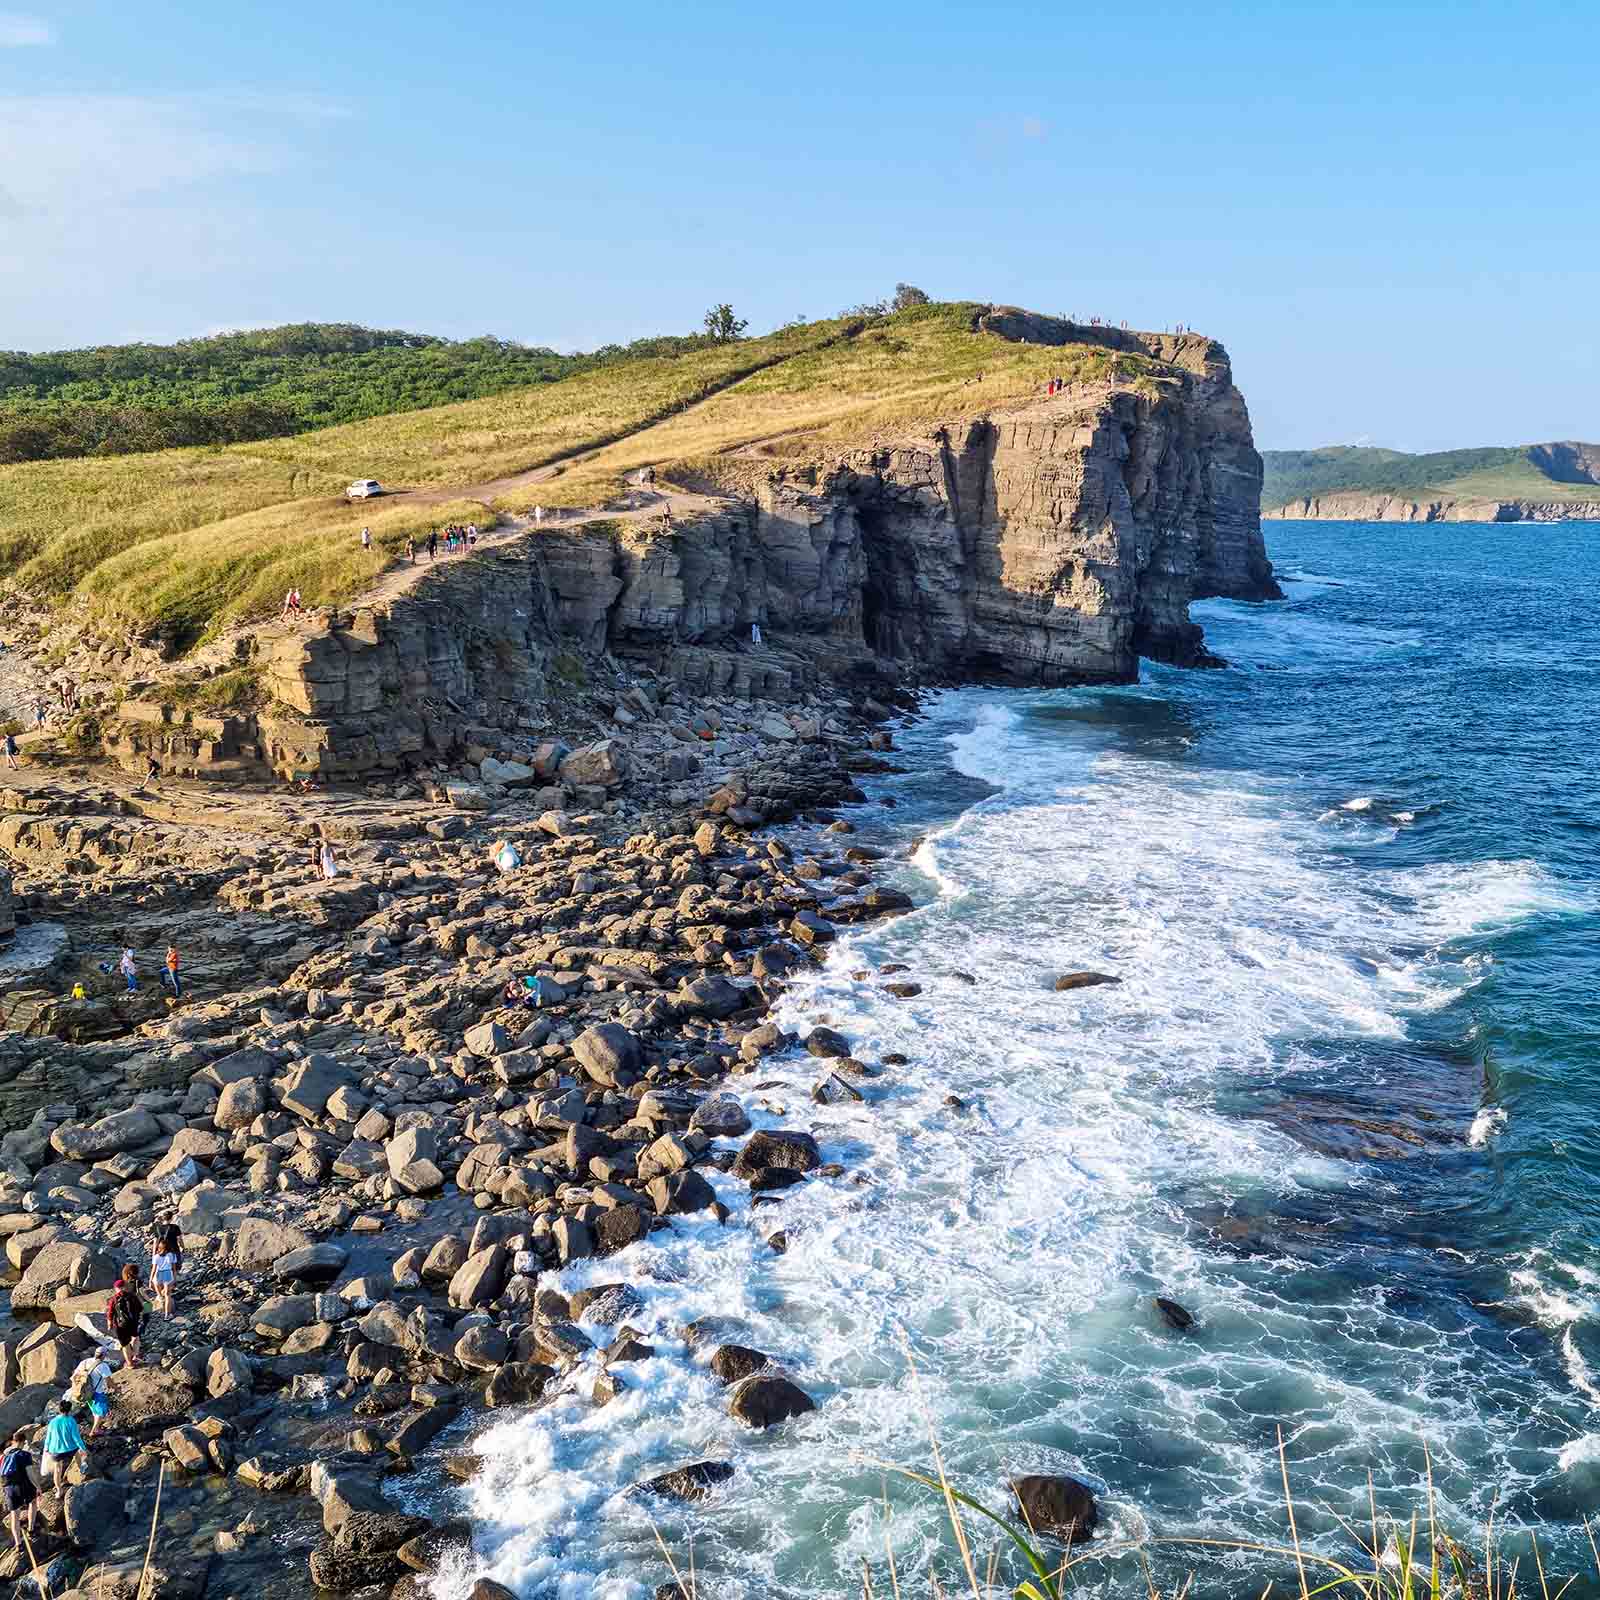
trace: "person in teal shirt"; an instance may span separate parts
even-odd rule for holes
[[[59,1401],[59,1412],[47,1425],[43,1445],[44,1462],[47,1476],[54,1488],[60,1488],[76,1454],[85,1450],[86,1446],[72,1414],[72,1403],[68,1398]]]

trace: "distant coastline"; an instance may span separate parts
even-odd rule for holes
[[[1574,520],[1600,522],[1600,489],[1594,499],[1581,501],[1487,500],[1459,500],[1447,497],[1430,498],[1381,493],[1352,493],[1306,496],[1262,511],[1263,519],[1368,522],[1416,522],[1543,523]]]

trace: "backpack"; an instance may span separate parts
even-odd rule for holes
[[[88,1404],[93,1394],[92,1365],[86,1365],[73,1375],[68,1394],[75,1407],[81,1407]],[[0,1469],[0,1476],[4,1476],[3,1469]]]
[[[143,1308],[136,1291],[119,1288],[113,1294],[108,1302],[106,1315],[109,1328],[121,1337],[131,1336],[137,1332]]]
[[[28,1472],[28,1453],[19,1447],[14,1446],[7,1449],[0,1459],[0,1481],[13,1483],[26,1479]]]

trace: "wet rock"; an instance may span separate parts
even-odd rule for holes
[[[713,1137],[734,1137],[749,1130],[750,1120],[739,1101],[730,1094],[715,1094],[703,1101],[695,1110],[690,1120],[691,1130],[703,1132]]]
[[[827,1027],[819,1027],[812,1030],[805,1040],[806,1049],[812,1056],[826,1059],[833,1058],[850,1057],[850,1046],[848,1040],[837,1031]]]
[[[474,1370],[490,1371],[504,1363],[509,1352],[509,1344],[505,1333],[491,1323],[469,1328],[456,1343],[452,1356],[458,1364]]]
[[[761,1374],[744,1379],[734,1388],[729,1400],[729,1411],[737,1420],[753,1428],[764,1429],[816,1409],[815,1402],[802,1390],[788,1379],[773,1374]]]
[[[576,1291],[570,1299],[570,1316],[576,1320],[588,1315],[591,1320],[603,1326],[614,1326],[644,1311],[645,1303],[638,1291],[630,1285],[622,1283],[596,1284]]]
[[[757,1132],[749,1138],[739,1152],[732,1169],[734,1176],[746,1179],[775,1169],[801,1174],[815,1170],[822,1163],[816,1141],[809,1134],[796,1130],[778,1129]]]
[[[441,1565],[457,1557],[470,1553],[472,1530],[471,1521],[457,1518],[437,1525],[400,1546],[396,1552],[400,1561],[412,1571],[429,1574],[438,1570]]]
[[[726,1386],[731,1386],[766,1369],[770,1364],[770,1358],[761,1351],[737,1344],[722,1344],[713,1354],[709,1365],[713,1375]]]
[[[485,1403],[491,1407],[532,1404],[542,1398],[545,1388],[557,1376],[554,1369],[541,1363],[529,1362],[512,1362],[499,1367],[491,1377],[485,1391]]]
[[[1177,1331],[1186,1331],[1196,1326],[1196,1319],[1185,1307],[1167,1297],[1155,1296],[1153,1302],[1156,1308],[1167,1323]]]
[[[1061,1538],[1069,1544],[1089,1539],[1097,1523],[1098,1513],[1093,1490],[1077,1480],[1063,1475],[1026,1475],[1011,1479],[1009,1486],[1017,1502],[1017,1516],[1035,1533]]]
[[[658,1215],[691,1214],[708,1208],[716,1203],[716,1195],[710,1184],[692,1169],[652,1178],[646,1185],[646,1192]]]
[[[479,1578],[468,1593],[467,1600],[519,1600],[514,1592],[496,1581],[488,1578]]]
[[[1062,975],[1055,980],[1054,989],[1059,992],[1063,992],[1103,985],[1119,984],[1123,981],[1120,977],[1093,971],[1083,971]]]
[[[712,1489],[733,1476],[734,1468],[731,1463],[723,1461],[700,1461],[653,1477],[636,1486],[642,1492],[687,1502],[698,1502],[708,1497]]]

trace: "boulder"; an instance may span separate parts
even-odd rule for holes
[[[815,1170],[820,1164],[820,1153],[815,1141],[809,1134],[795,1130],[778,1129],[753,1133],[740,1150],[732,1169],[735,1176],[747,1179],[772,1169],[804,1173]]]
[[[509,1342],[505,1333],[492,1324],[480,1324],[468,1329],[454,1345],[453,1358],[460,1365],[478,1371],[491,1371],[505,1362],[509,1353]]]
[[[840,1033],[828,1027],[817,1027],[812,1030],[805,1040],[806,1049],[812,1056],[827,1059],[845,1058],[850,1056],[851,1048],[848,1040]]]
[[[533,767],[519,762],[503,760],[490,756],[483,759],[478,766],[481,780],[487,784],[497,784],[506,788],[521,788],[528,787],[540,781],[540,776]]]
[[[492,1021],[483,1021],[466,1030],[464,1037],[465,1048],[473,1054],[481,1058],[490,1058],[502,1055],[514,1048],[514,1039],[499,1023]]]
[[[1059,976],[1054,983],[1054,989],[1060,993],[1095,986],[1120,984],[1123,980],[1117,976],[1092,971],[1081,971]]]
[[[47,1245],[35,1255],[11,1293],[11,1305],[17,1309],[48,1307],[63,1292],[80,1294],[109,1289],[116,1282],[118,1269],[114,1258],[83,1243],[59,1239]]]
[[[435,1191],[443,1185],[444,1175],[437,1163],[438,1151],[438,1136],[431,1127],[417,1126],[408,1129],[390,1140],[384,1149],[390,1175],[397,1186],[411,1194],[423,1194]]]
[[[284,1086],[281,1099],[284,1107],[309,1121],[315,1122],[323,1116],[330,1098],[338,1088],[358,1088],[358,1079],[350,1070],[333,1057],[315,1054],[308,1057],[291,1073]]]
[[[704,1210],[716,1203],[716,1195],[710,1184],[698,1173],[691,1169],[652,1178],[646,1185],[646,1192],[658,1216],[688,1214]]]
[[[706,1499],[713,1487],[730,1479],[734,1472],[733,1464],[723,1461],[700,1461],[651,1478],[637,1486],[643,1492],[682,1501],[694,1502]]]
[[[211,1352],[206,1367],[207,1392],[211,1398],[220,1398],[236,1393],[247,1395],[252,1391],[254,1382],[252,1365],[240,1351],[220,1346]]]
[[[1017,1515],[1032,1532],[1060,1538],[1069,1544],[1089,1539],[1098,1521],[1098,1512],[1093,1490],[1077,1480],[1063,1475],[1023,1475],[1010,1480],[1009,1486],[1017,1502]]]
[[[140,1107],[112,1114],[88,1125],[62,1124],[51,1137],[51,1144],[61,1155],[71,1160],[94,1160],[149,1144],[160,1138],[163,1130],[152,1114]]]
[[[546,1386],[556,1375],[554,1368],[535,1362],[513,1362],[501,1366],[493,1374],[485,1390],[485,1403],[491,1407],[531,1404],[540,1399]]]
[[[279,1280],[307,1284],[320,1287],[330,1284],[340,1275],[349,1257],[349,1251],[344,1247],[331,1242],[313,1244],[291,1251],[275,1260],[272,1267],[273,1276]]]
[[[508,1253],[503,1245],[496,1243],[468,1257],[450,1279],[447,1297],[450,1305],[459,1309],[474,1309],[493,1302],[504,1288],[509,1260]]]
[[[626,753],[620,742],[613,739],[604,739],[573,751],[560,764],[559,775],[563,783],[574,786],[613,788],[626,778]]]
[[[747,1426],[764,1429],[816,1409],[815,1402],[790,1380],[774,1374],[759,1374],[745,1379],[734,1388],[729,1400],[729,1413]]]
[[[738,1136],[749,1130],[750,1120],[741,1103],[730,1094],[720,1093],[709,1097],[696,1108],[690,1120],[691,1129],[716,1137]]]
[[[752,996],[740,986],[721,976],[710,974],[683,984],[673,998],[673,1002],[680,1015],[687,1017],[700,1016],[723,1020],[746,1008],[751,1002]]]
[[[239,1225],[231,1252],[234,1265],[248,1271],[260,1271],[268,1269],[278,1260],[294,1252],[309,1248],[314,1242],[299,1229],[262,1218],[249,1217]]]
[[[69,1486],[61,1500],[62,1519],[67,1539],[71,1544],[84,1549],[114,1541],[126,1521],[124,1487],[102,1477]]]
[[[710,1363],[710,1371],[724,1386],[731,1386],[767,1369],[771,1364],[770,1359],[765,1353],[745,1346],[730,1343],[719,1346],[712,1356]]]
[[[604,1088],[624,1088],[635,1081],[642,1059],[641,1047],[636,1036],[617,1023],[603,1023],[584,1030],[572,1043],[572,1053],[592,1078]]]
[[[264,1086],[257,1078],[245,1077],[229,1083],[221,1090],[213,1116],[213,1121],[218,1128],[229,1131],[245,1128],[267,1109],[268,1101]]]

